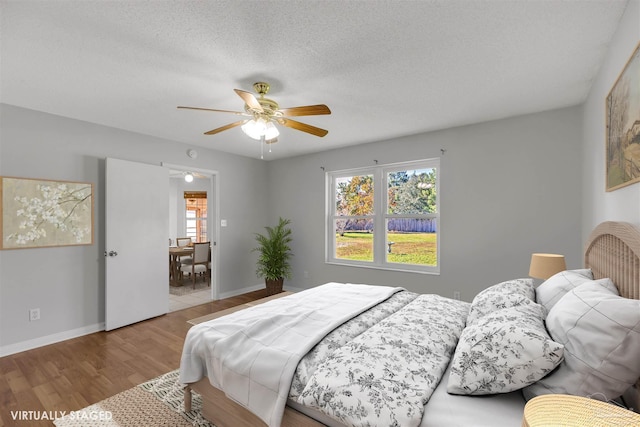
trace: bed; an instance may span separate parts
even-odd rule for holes
[[[331,283],[257,306],[193,327],[186,338],[181,365],[181,379],[185,387],[185,409],[191,408],[191,390],[201,394],[203,416],[217,426],[342,426],[346,425],[449,426],[521,426],[524,404],[533,396],[550,393],[577,394],[608,401],[622,395],[629,407],[639,408],[640,366],[640,229],[628,223],[604,222],[592,232],[585,249],[585,268],[559,273],[535,289],[530,279],[513,279],[486,288],[470,304],[433,295],[417,295],[399,288]],[[261,345],[267,340],[276,343],[275,348]],[[594,351],[593,336],[598,332],[598,345]],[[337,289],[346,292],[336,302]],[[258,372],[258,380],[250,378],[251,372]]]

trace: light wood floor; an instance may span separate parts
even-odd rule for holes
[[[178,368],[185,336],[190,326],[187,320],[249,302],[266,296],[265,289],[222,300],[213,301],[108,332],[101,332],[24,352],[0,358],[0,426],[37,427],[54,425],[49,421],[15,421],[12,417],[12,411],[71,411],[83,408],[167,372]]]

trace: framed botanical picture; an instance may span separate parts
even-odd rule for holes
[[[640,181],[640,43],[634,51],[611,90],[606,100],[606,191],[611,191]]]
[[[93,245],[94,233],[93,219],[94,209],[93,183],[83,182],[57,181],[9,177],[0,177],[0,249],[11,249],[79,245]]]

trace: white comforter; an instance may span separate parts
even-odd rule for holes
[[[302,357],[327,334],[341,324],[389,297],[403,288],[335,283],[331,283],[262,304],[192,327],[186,337],[180,368],[180,381],[184,384],[195,382],[207,376],[212,385],[224,391],[226,395],[247,408],[272,427],[280,425],[295,368]]]

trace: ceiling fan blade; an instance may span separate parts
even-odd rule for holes
[[[320,115],[324,115],[331,114],[329,107],[323,104],[316,105],[303,106],[288,108],[278,110],[285,116],[303,116]]]
[[[206,135],[213,135],[226,130],[242,125],[245,121],[246,120],[243,120],[232,123],[226,125],[209,131],[204,133]]]
[[[308,133],[316,136],[323,137],[328,134],[328,131],[314,126],[299,122],[294,120],[283,118],[279,118],[278,121],[281,125],[288,127]]]
[[[176,107],[179,109],[187,109],[196,110],[207,111],[218,112],[229,113],[239,115],[249,116],[244,112],[235,111],[227,110],[214,109],[206,108],[195,107],[181,106]]]
[[[238,89],[234,89],[235,92],[243,99],[247,106],[248,106],[252,109],[258,110],[258,111],[262,112],[263,110],[262,106],[260,104],[256,98],[252,93],[242,90]]]

